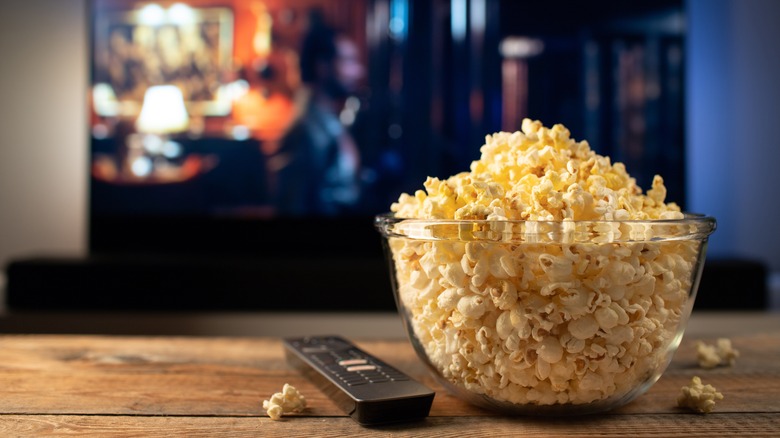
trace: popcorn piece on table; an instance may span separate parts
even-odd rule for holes
[[[270,399],[263,401],[263,407],[272,420],[279,420],[283,414],[294,412],[302,412],[306,407],[306,401],[304,396],[294,387],[288,384],[284,384],[282,392],[278,392],[272,395]]]
[[[721,338],[717,340],[717,349],[722,361],[725,361],[729,366],[733,366],[739,354],[738,350],[734,349],[732,346],[731,340],[727,338]]]
[[[700,341],[696,342],[697,356],[700,367],[708,369],[714,368],[720,365],[733,366],[739,354],[738,350],[734,349],[730,339],[726,338],[719,338],[714,346]]]
[[[717,400],[721,400],[724,398],[722,394],[716,390],[711,384],[703,385],[700,377],[694,375],[689,386],[683,386],[677,400],[677,406],[690,409],[700,413],[708,413],[713,410]]]

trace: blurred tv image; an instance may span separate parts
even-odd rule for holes
[[[92,185],[92,211],[97,214],[180,215],[238,215],[267,217],[279,215],[336,215],[359,211],[360,188],[370,172],[360,166],[360,152],[349,132],[360,104],[366,58],[365,39],[365,3],[353,1],[335,5],[328,2],[218,2],[158,3],[98,0],[92,3],[92,77],[91,81]],[[351,78],[342,79],[343,64],[350,62]],[[315,58],[313,65],[299,56],[303,49]],[[349,14],[338,13],[343,6]]]
[[[556,2],[560,14],[545,14],[524,2],[480,0],[435,0],[417,3],[407,0],[191,0],[180,2],[154,2],[130,0],[91,0],[90,5],[90,45],[91,213],[93,217],[219,217],[263,219],[369,217],[386,211],[400,193],[418,190],[427,176],[444,177],[465,170],[478,156],[485,135],[502,130],[518,130],[523,116],[541,120],[544,124],[565,123],[576,139],[588,139],[595,151],[625,162],[642,187],[648,187],[654,173],[664,174],[671,197],[684,205],[682,91],[684,18],[681,1],[623,3],[605,0],[597,12],[576,13],[564,2]]]

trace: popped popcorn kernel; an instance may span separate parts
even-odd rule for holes
[[[285,383],[282,392],[274,393],[269,400],[263,400],[263,407],[272,420],[280,420],[283,414],[295,412],[300,413],[306,408],[306,401],[304,396],[293,386]]]
[[[733,348],[730,338],[719,338],[714,345],[705,343],[701,341],[696,341],[697,357],[699,366],[706,369],[710,369],[720,366],[733,366],[739,356],[739,351]]]
[[[689,409],[702,414],[712,412],[717,401],[721,400],[725,397],[710,384],[703,385],[700,377],[694,376],[688,386],[683,386],[677,400],[678,407]]]

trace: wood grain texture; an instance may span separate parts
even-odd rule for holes
[[[635,437],[704,437],[723,436],[756,437],[777,436],[780,430],[780,416],[767,414],[757,414],[747,421],[738,414],[681,415],[669,414],[650,414],[632,416],[612,415],[566,419],[513,418],[499,417],[480,422],[471,417],[432,417],[418,422],[370,428],[364,428],[347,418],[288,417],[280,421],[273,421],[267,418],[225,417],[178,417],[15,415],[0,415],[0,436],[77,436],[200,437],[279,437],[292,438],[365,436],[420,437],[559,437],[563,436],[590,437],[630,436]]]
[[[550,420],[526,417],[506,418],[474,407],[448,394],[433,380],[407,341],[356,340],[359,346],[427,384],[437,392],[429,418],[422,422],[368,430],[357,425],[311,384],[286,365],[280,340],[268,338],[220,338],[14,335],[0,337],[0,436],[51,435],[194,436],[341,436],[371,432],[379,436],[462,436],[465,429],[469,436],[595,436],[630,435],[643,436],[710,436],[720,434],[744,436],[780,436],[780,323],[777,329],[732,338],[733,346],[742,352],[735,366],[704,370],[696,365],[694,344],[696,340],[715,341],[706,337],[684,339],[670,367],[660,380],[645,394],[628,405],[604,415]],[[675,407],[676,394],[696,374],[725,395],[711,415],[692,415]],[[262,401],[281,389],[284,383],[295,385],[307,398],[309,407],[303,414],[272,422],[262,409]],[[769,314],[761,317],[762,328],[767,326],[765,318],[778,318]],[[752,317],[742,322],[749,325]]]

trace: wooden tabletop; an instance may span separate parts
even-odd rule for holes
[[[500,417],[473,407],[448,394],[432,380],[405,340],[356,339],[357,345],[424,382],[437,392],[429,417],[419,422],[364,429],[343,414],[325,395],[287,365],[279,338],[238,338],[45,335],[0,335],[0,436],[52,435],[137,436],[280,436],[289,437],[334,436],[618,436],[780,436],[780,315],[769,313],[693,317],[691,327],[666,374],[648,392],[625,407],[606,414],[566,418]],[[713,341],[729,327],[734,327],[732,343],[742,353],[734,366],[705,370],[696,365],[694,345],[695,340]],[[726,396],[709,415],[694,414],[674,407],[678,392],[696,374]],[[281,389],[285,382],[296,386],[307,399],[309,408],[302,414],[286,417],[281,421],[271,421],[262,408],[262,401]]]

